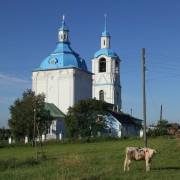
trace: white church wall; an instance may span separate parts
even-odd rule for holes
[[[101,48],[106,48],[110,47],[110,39],[106,37],[101,37]],[[106,42],[106,43],[105,44],[105,42]]]
[[[63,79],[60,81],[59,88],[59,95],[57,99],[58,99],[58,106],[57,106],[62,112],[66,114],[68,110],[69,106],[72,106],[74,102],[73,93],[73,87],[70,85],[72,80],[70,79]]]
[[[57,107],[58,103],[58,98],[57,98],[59,93],[58,90],[58,77],[56,71],[55,73],[50,71],[46,76],[47,77],[46,80],[46,94],[45,92],[46,98],[46,102],[52,103],[56,105]]]
[[[94,58],[92,61],[92,70],[94,74],[93,77],[93,97],[96,97],[94,98],[99,99],[99,93],[102,89],[104,92],[104,100],[109,103],[118,105],[119,108],[121,108],[121,103],[120,99],[121,95],[120,87],[120,79],[119,74],[117,78],[117,73],[115,73],[115,63],[117,59],[118,58],[109,57],[104,55],[100,55],[98,58]],[[106,60],[106,72],[99,72],[99,61],[101,58],[105,58]],[[119,93],[119,98],[117,96],[117,90]],[[119,84],[116,84],[117,81]],[[116,99],[118,98],[118,100]]]
[[[102,85],[96,85],[94,89],[92,90],[94,90],[93,97],[96,97],[97,100],[99,100],[99,93],[102,89],[104,92],[104,99],[106,102],[114,104],[114,103],[113,99],[114,101],[113,94],[114,96],[113,91],[109,91],[112,90],[110,89],[114,87],[111,86],[111,87],[108,85],[104,85],[106,84]]]
[[[59,134],[63,135],[65,137],[66,132],[66,128],[65,123],[62,117],[57,117],[57,119],[56,117],[54,121],[53,119],[51,126],[50,124],[50,128],[48,132],[46,133],[48,134],[45,134],[47,139],[59,139]]]
[[[34,90],[36,94],[43,93],[46,95],[45,101],[49,103],[52,103],[58,107],[62,112],[66,114],[69,107],[75,105],[73,104],[79,101],[79,100],[84,99],[92,98],[92,74],[84,71],[82,71],[76,68],[68,68],[66,69],[61,69],[45,71],[33,72],[33,77],[32,75],[33,83],[33,87],[32,85],[33,92]]]

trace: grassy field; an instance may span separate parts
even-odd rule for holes
[[[130,167],[130,172],[123,172],[123,166],[125,155],[124,151],[127,146],[143,146],[143,139],[121,139],[114,141],[109,141],[92,143],[74,144],[64,144],[44,145],[43,148],[47,158],[46,160],[40,160],[37,164],[35,161],[35,148],[31,147],[22,147],[0,148],[0,179],[4,179],[9,180],[9,179],[18,180],[38,179],[42,180],[47,179],[71,180],[78,179],[83,180],[87,179],[94,180],[102,179],[109,180],[113,179],[120,180],[126,179],[129,180],[140,179],[176,180],[180,179],[180,139],[157,138],[159,139],[148,139],[148,147],[155,148],[158,152],[152,162],[150,173],[145,171],[145,161],[137,162],[133,162]]]

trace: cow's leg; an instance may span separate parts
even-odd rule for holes
[[[147,172],[150,171],[150,163],[147,159],[146,161],[146,170]]]
[[[131,160],[126,158],[124,164],[124,172],[126,169],[126,167],[129,172],[129,166],[131,162]]]
[[[131,162],[130,158],[127,163],[127,169],[129,172],[129,166]]]
[[[124,165],[124,171],[126,171],[127,163],[127,158],[125,158]]]

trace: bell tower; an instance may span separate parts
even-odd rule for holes
[[[120,110],[122,109],[121,95],[120,74],[120,61],[121,61],[119,57],[110,47],[110,40],[111,36],[107,30],[106,19],[106,14],[105,16],[105,26],[101,36],[101,49],[96,52],[92,60],[92,65],[93,81],[93,91],[92,93],[94,98],[105,101],[105,102],[110,103],[114,105]]]

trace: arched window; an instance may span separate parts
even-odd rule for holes
[[[101,90],[99,92],[99,100],[104,101],[104,92],[105,91]]]
[[[119,104],[119,91],[117,91],[116,97],[117,99],[116,98],[116,103]]]
[[[64,32],[64,40],[68,39],[67,38],[67,36]]]
[[[115,73],[117,73],[118,75],[119,71],[119,65],[118,60],[116,60],[115,65]]]
[[[61,40],[63,40],[63,34],[61,34]]]
[[[106,59],[105,58],[101,58],[99,61],[99,72],[106,72]]]

